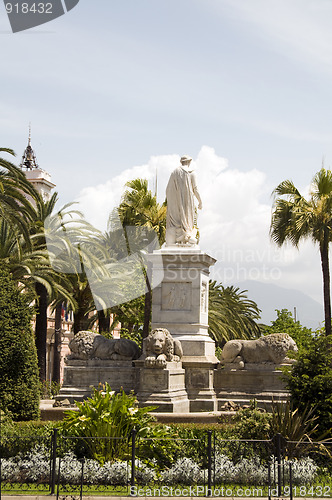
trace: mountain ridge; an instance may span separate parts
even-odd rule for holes
[[[276,310],[287,309],[294,315],[294,307],[296,310],[296,319],[305,327],[316,329],[322,326],[324,319],[323,305],[316,301],[306,294],[298,290],[285,288],[278,286],[278,285],[251,280],[247,280],[238,282],[234,285],[242,290],[248,290],[247,295],[249,299],[255,301],[261,311],[261,322],[268,325],[277,318]]]

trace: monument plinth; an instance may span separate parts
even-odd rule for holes
[[[209,268],[217,261],[198,248],[185,245],[175,245],[165,247],[151,254],[149,259],[152,263],[152,280],[153,288],[152,311],[152,329],[159,328],[167,328],[175,339],[181,342],[183,352],[182,365],[185,370],[186,386],[190,403],[190,411],[215,411],[217,405],[215,392],[213,386],[213,372],[218,361],[215,355],[215,343],[208,334]]]
[[[144,361],[135,361],[135,366],[139,368],[139,390],[137,394],[137,398],[140,404],[144,406],[157,406],[156,412],[162,412],[185,413],[189,412],[189,402],[187,392],[185,386],[185,371],[182,366],[182,362],[167,362],[166,368],[162,369],[149,368],[144,365]]]
[[[215,356],[215,344],[208,334],[208,304],[209,282],[209,268],[217,261],[197,248],[180,247],[166,247],[151,254],[153,291],[152,310],[152,329],[159,328],[167,328],[175,339],[180,340],[183,351],[183,361],[190,361],[200,357],[211,363],[219,362]],[[156,287],[153,283],[159,283]]]

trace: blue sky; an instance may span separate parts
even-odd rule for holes
[[[20,158],[27,143],[28,123],[32,122],[32,143],[40,166],[50,172],[59,192],[59,206],[79,198],[89,219],[103,227],[109,208],[119,199],[123,183],[134,176],[148,176],[152,183],[158,169],[158,196],[162,202],[168,176],[182,154],[189,154],[194,158],[204,206],[199,223],[202,235],[201,247],[223,261],[223,269],[233,269],[225,279],[220,262],[216,278],[221,281],[242,281],[235,267],[244,266],[248,279],[250,269],[255,268],[252,278],[303,291],[321,301],[321,276],[318,251],[309,244],[304,245],[299,253],[291,249],[277,251],[268,239],[272,189],[285,178],[291,178],[300,189],[305,190],[324,157],[327,168],[332,165],[332,33],[331,29],[332,3],[328,0],[82,0],[67,14],[50,23],[25,32],[11,34],[4,6],[0,6],[0,41],[2,45],[2,63],[0,110],[1,146],[12,147]],[[270,270],[264,274],[263,264]]]

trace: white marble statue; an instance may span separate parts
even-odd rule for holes
[[[178,244],[191,246],[197,244],[195,222],[195,196],[198,201],[198,209],[202,209],[202,203],[200,195],[197,188],[196,176],[194,171],[190,166],[192,159],[188,156],[183,156],[180,161],[181,165],[174,170],[171,175],[166,189],[167,207],[166,230],[166,246],[170,246]]]

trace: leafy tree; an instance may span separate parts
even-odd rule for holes
[[[285,242],[289,242],[296,247],[304,239],[310,238],[319,245],[323,278],[323,287],[326,335],[331,335],[331,311],[330,288],[329,257],[329,246],[332,236],[332,172],[323,168],[314,176],[311,185],[311,191],[309,200],[305,199],[294,185],[292,181],[286,180],[279,184],[274,191],[275,199],[271,223],[270,232],[271,238],[277,245],[282,246]]]
[[[292,316],[291,312],[286,309],[276,310],[277,315],[277,319],[272,322],[271,326],[263,326],[263,334],[282,333],[288,333],[295,341],[298,347],[299,351],[305,350],[309,348],[313,339],[316,334],[312,330],[302,326],[299,321],[295,321]]]
[[[260,318],[260,310],[255,302],[247,298],[246,291],[242,291],[232,286],[225,287],[222,285],[210,280],[209,287],[209,335],[216,341],[217,345],[221,346],[229,340],[237,338],[248,339],[260,336],[260,327],[256,321]]]
[[[331,434],[332,422],[332,354],[329,347],[331,344],[331,337],[320,334],[312,339],[309,346],[299,354],[297,362],[285,376],[286,377],[288,389],[290,390],[293,407],[298,408],[301,413],[309,408],[314,408],[314,414],[318,417],[317,421],[318,425],[317,436],[327,431]]]
[[[11,277],[7,269],[3,267],[0,270],[0,395],[0,407],[10,412],[15,420],[27,420],[39,418],[39,385],[36,349],[31,328],[31,320],[33,311],[29,305],[31,298],[28,294],[20,292],[15,282]]]

